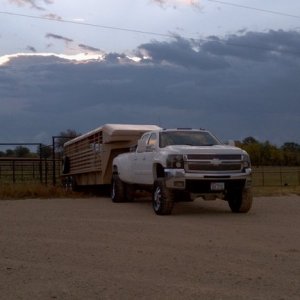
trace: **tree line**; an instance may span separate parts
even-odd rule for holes
[[[52,158],[53,154],[53,145],[50,145],[40,144],[35,151],[30,150],[28,147],[20,145],[16,147],[13,149],[7,149],[4,151],[0,151],[0,159],[1,157],[16,158],[44,158],[42,159]],[[80,135],[81,134],[72,129],[68,129],[65,131],[63,131],[58,134],[55,139],[55,146],[54,144],[55,149],[54,150],[56,154],[60,154],[62,152],[64,143],[71,139],[76,137]]]
[[[15,157],[32,158],[37,157],[37,153],[33,152],[27,147],[22,146],[18,146],[14,149],[7,149],[4,151],[0,151],[0,157]]]
[[[250,137],[245,138],[242,142],[238,141],[236,143],[237,146],[247,151],[251,159],[252,165],[257,166],[300,166],[300,145],[296,143],[292,142],[285,142],[282,146],[278,147],[268,141],[261,142],[250,136]]]
[[[287,142],[279,147],[269,142],[270,141],[261,142],[250,136],[241,141],[236,141],[235,144],[249,153],[251,159],[252,165],[257,166],[300,166],[300,145],[293,142]],[[22,146],[18,146],[14,149],[8,149],[4,151],[0,151],[0,157],[12,157],[35,158],[52,158],[52,146],[45,145],[41,144],[41,147],[38,147],[36,151],[32,152],[29,148]],[[55,149],[56,153],[60,153],[63,148],[63,144],[71,138],[81,135],[74,130],[69,129],[60,133],[56,141]]]

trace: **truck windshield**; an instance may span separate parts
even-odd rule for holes
[[[160,132],[159,141],[159,147],[162,148],[172,145],[180,145],[201,146],[210,146],[217,145],[221,144],[217,139],[208,132],[204,131],[168,131],[164,132]]]

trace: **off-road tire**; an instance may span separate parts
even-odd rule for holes
[[[126,199],[127,202],[133,202],[135,198],[135,193],[136,191],[134,186],[130,184],[125,184],[124,182],[125,187],[125,191]]]
[[[124,182],[119,178],[118,174],[113,174],[112,180],[111,193],[111,197],[112,201],[116,203],[125,202],[127,201],[126,192],[126,186]]]
[[[153,191],[152,196],[152,203],[154,212],[158,215],[166,215],[171,214],[174,204],[174,194],[171,190],[167,189],[165,183],[164,179],[156,179],[154,183]]]
[[[251,208],[253,200],[253,197],[251,189],[245,189],[241,190],[236,190],[229,192],[228,197],[228,203],[230,208],[233,213],[247,213]]]

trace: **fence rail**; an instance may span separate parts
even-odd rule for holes
[[[61,166],[61,161],[58,159],[22,158],[0,158],[0,183],[31,183],[56,184],[56,182],[60,182]],[[276,186],[300,186],[300,167],[254,167],[252,179],[253,181],[253,186],[259,187]]]

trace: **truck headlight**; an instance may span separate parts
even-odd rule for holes
[[[243,154],[242,157],[242,161],[243,169],[251,168],[251,163],[250,158],[248,154]]]
[[[166,161],[167,167],[168,168],[182,169],[184,168],[184,164],[183,155],[179,155],[175,154],[176,155],[169,155],[167,158],[167,163]]]

